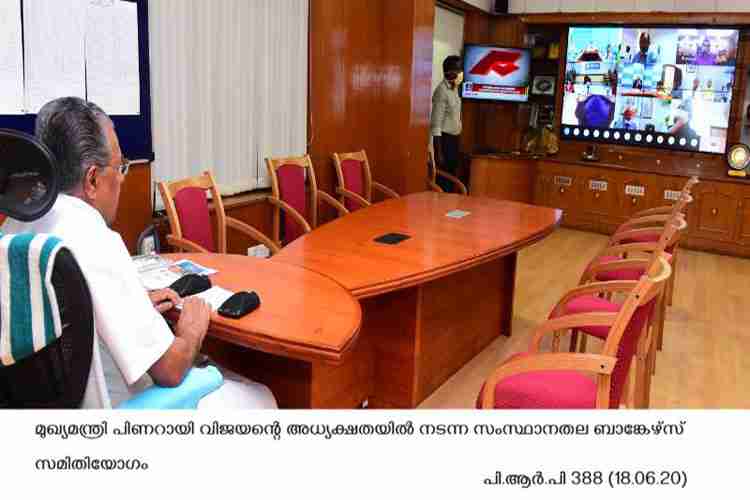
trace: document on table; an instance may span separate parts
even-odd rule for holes
[[[0,0],[0,115],[9,115],[24,114],[23,62],[23,57],[21,27],[21,12],[20,3],[16,0]]]
[[[211,288],[193,296],[201,298],[208,303],[213,311],[215,311],[230,297],[235,293],[217,286],[212,286]],[[181,309],[183,305],[179,304],[176,308]]]
[[[143,255],[133,257],[133,262],[135,266],[142,284],[147,290],[154,290],[166,288],[168,287],[184,274],[181,270],[176,272],[170,269],[174,262],[157,255]]]

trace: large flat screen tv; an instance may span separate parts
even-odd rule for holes
[[[602,142],[721,154],[725,153],[735,71],[739,33],[736,29],[702,28],[574,26],[569,31],[563,94],[563,108],[561,122],[561,136],[565,139]]]
[[[464,82],[461,89],[463,98],[483,100],[499,101],[528,102],[531,59],[530,51],[526,49],[510,48],[482,45],[466,45],[464,49]]]

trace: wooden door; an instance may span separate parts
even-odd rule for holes
[[[610,224],[618,206],[618,182],[617,173],[609,170],[596,168],[583,168],[581,175],[581,197],[580,202],[582,210],[582,218],[592,230],[605,230]]]
[[[750,246],[750,186],[745,185],[736,187],[738,194],[738,201],[739,207],[737,217],[735,241],[739,244],[745,246]]]

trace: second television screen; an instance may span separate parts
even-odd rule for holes
[[[732,29],[702,29],[623,27],[571,27],[569,32],[562,116],[562,134],[564,138],[658,147],[724,154],[732,98],[739,32]]]

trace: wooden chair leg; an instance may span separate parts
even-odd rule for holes
[[[648,393],[650,385],[648,380],[651,376],[651,371],[648,364],[649,360],[649,353],[651,341],[651,337],[648,326],[646,325],[639,341],[635,357],[635,377],[634,398],[633,407],[639,409],[644,409],[648,407],[649,400]]]
[[[578,343],[579,333],[577,329],[572,329],[571,332],[570,341],[569,352],[573,353],[578,352]]]
[[[671,307],[673,304],[673,297],[675,285],[675,281],[677,272],[677,254],[676,249],[672,259],[672,274],[669,279],[667,283],[668,293],[667,305]]]
[[[586,333],[582,333],[581,336],[579,344],[579,352],[584,353],[586,352],[588,335]]]
[[[663,348],[663,342],[664,328],[666,313],[666,300],[664,296],[664,292],[663,291],[656,305],[658,315],[656,343],[656,347],[660,352]]]

